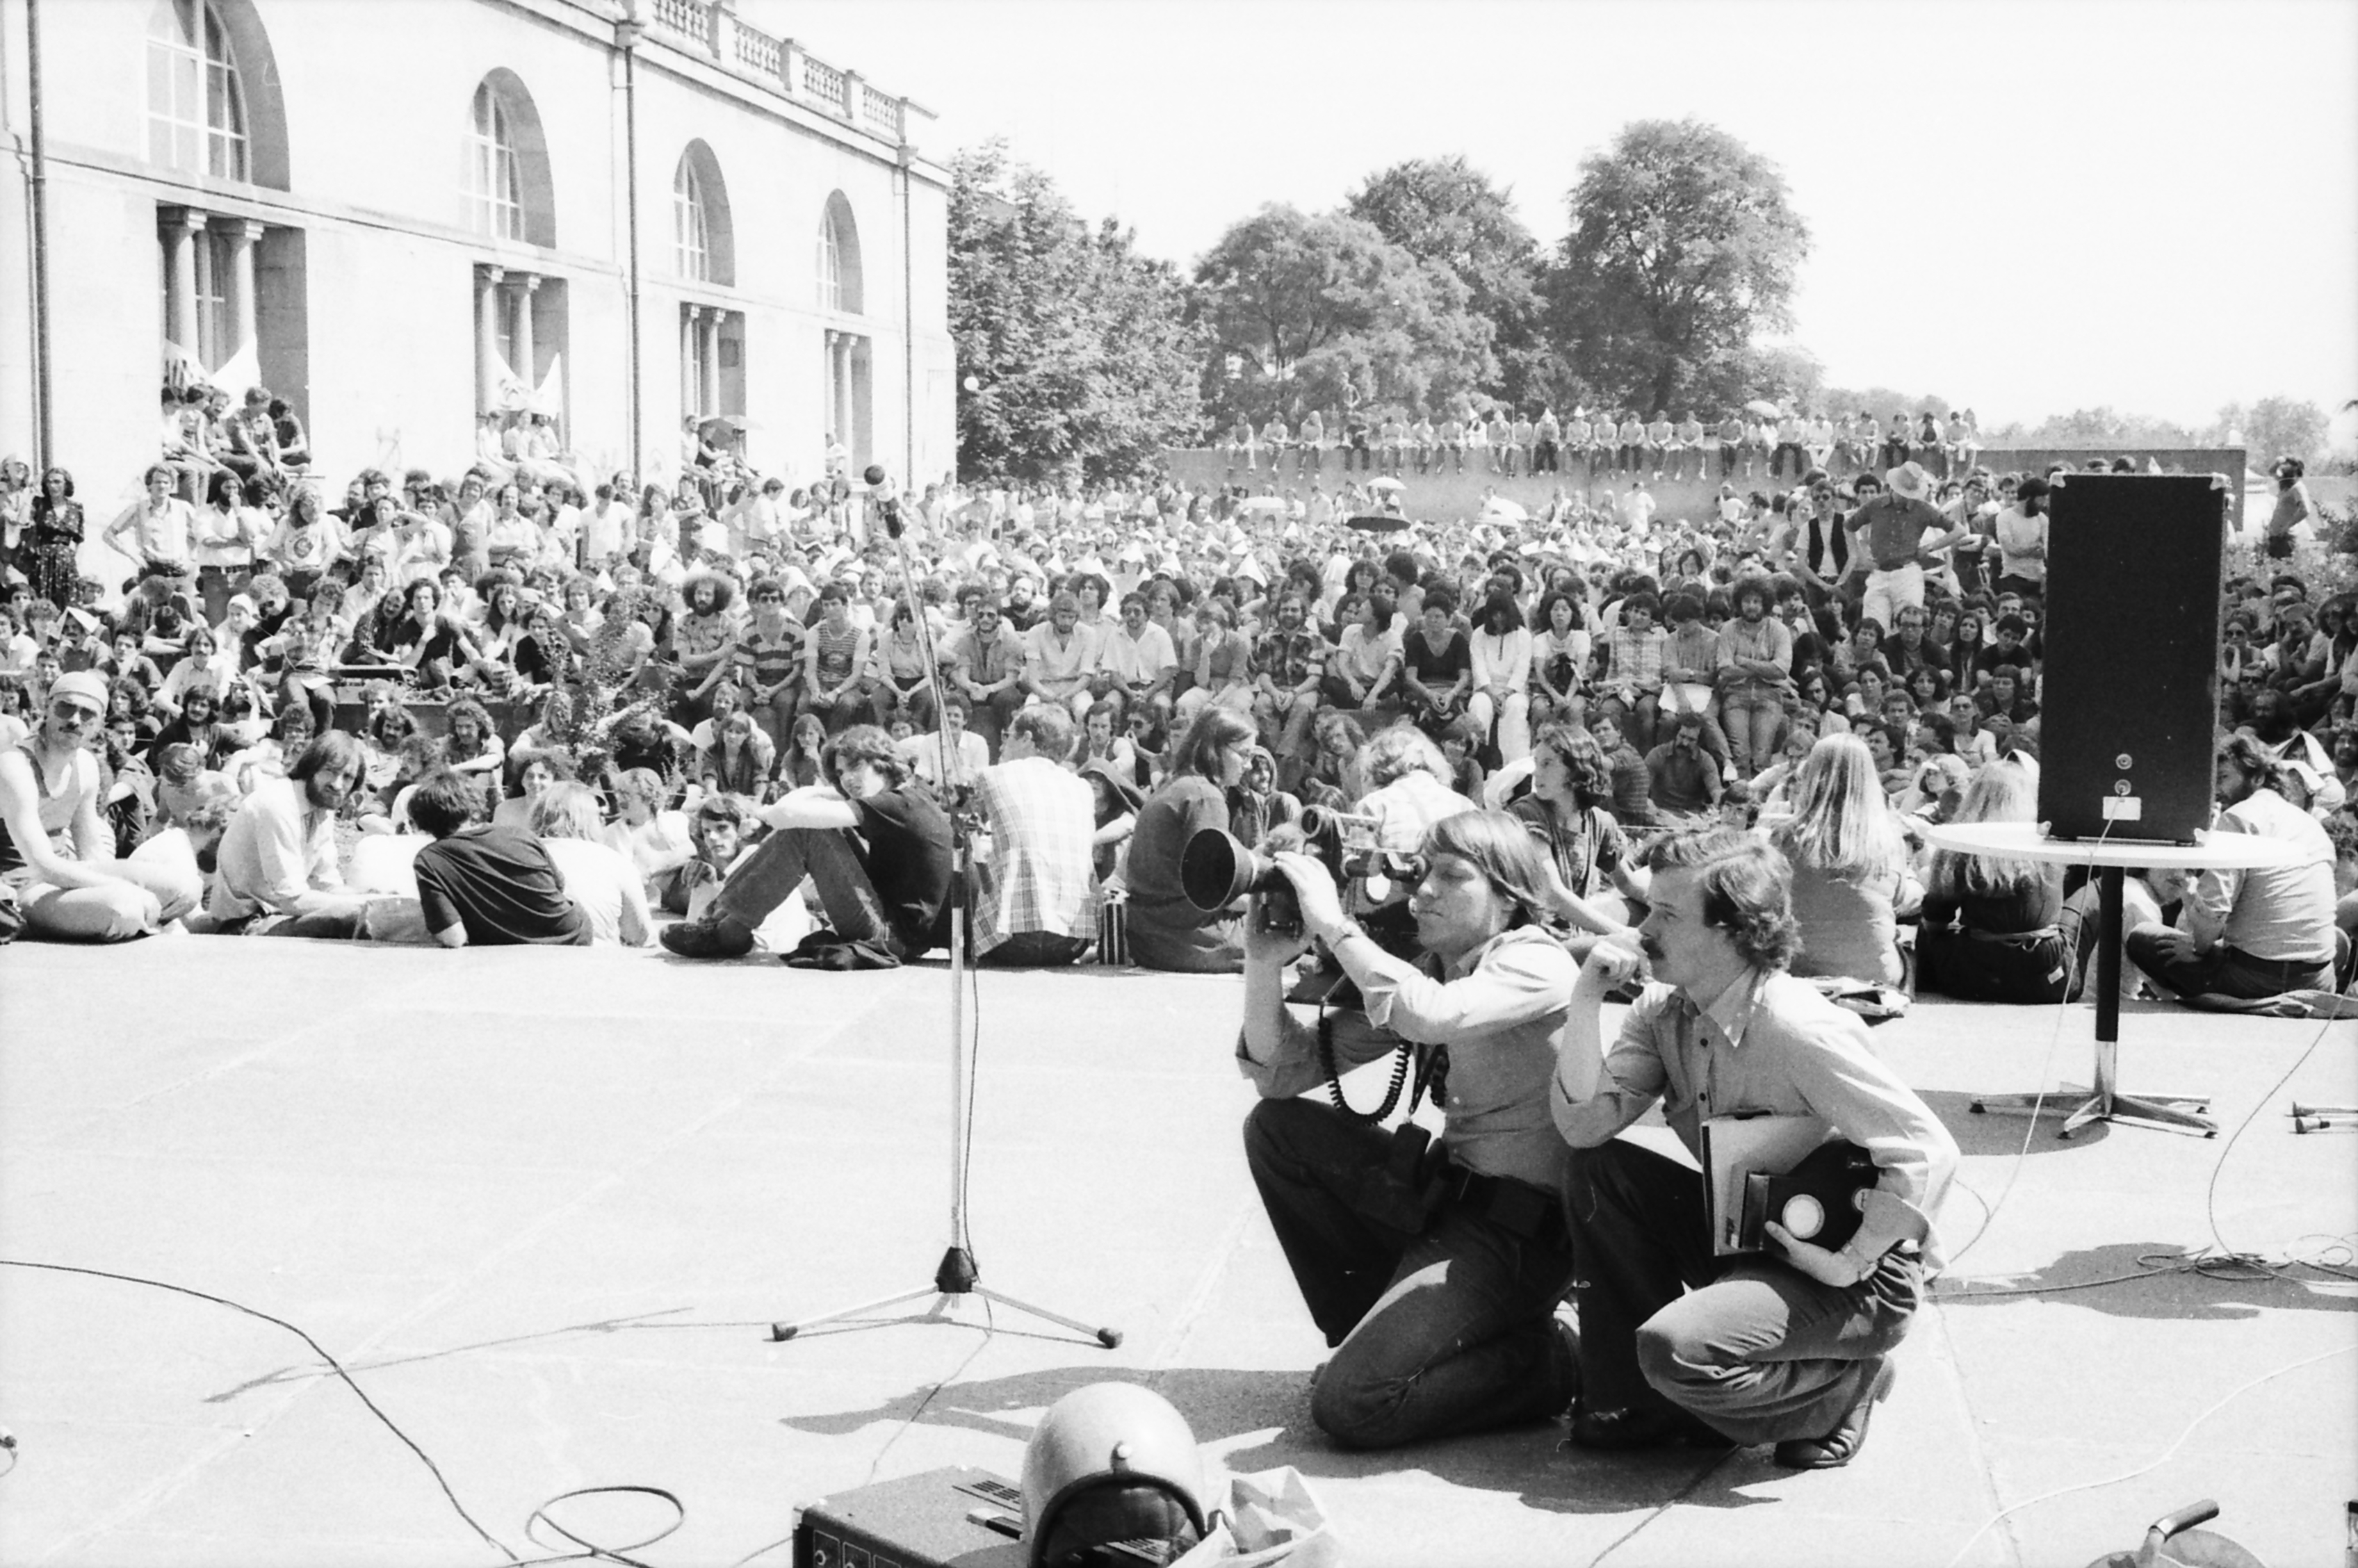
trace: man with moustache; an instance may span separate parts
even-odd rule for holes
[[[1631,1007],[1609,1052],[1603,1044],[1599,1008],[1610,990],[1639,974],[1639,955],[1606,941],[1591,952],[1572,991],[1551,1105],[1555,1122],[1573,1150],[1563,1193],[1574,1250],[1582,1395],[1573,1412],[1572,1441],[1590,1448],[1774,1443],[1776,1463],[1795,1469],[1845,1465],[1862,1447],[1873,1405],[1890,1387],[1889,1353],[1903,1336],[1942,1256],[1932,1219],[1960,1157],[1956,1143],[1925,1105],[1872,1054],[1863,1022],[1788,972],[1798,941],[1788,863],[1775,848],[1738,828],[1714,827],[1669,836],[1650,853],[1651,907],[1639,935],[1653,980]],[[1716,1256],[1707,1230],[1703,1177],[1663,1156],[1615,1138],[1659,1100],[1680,1140],[1700,1158],[1702,1120],[1747,1114],[1813,1115],[1867,1152],[1879,1171],[1855,1236],[1834,1251],[1799,1239],[1772,1221],[1772,1252]]]

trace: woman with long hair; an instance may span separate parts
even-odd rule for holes
[[[1608,884],[1639,911],[1645,900],[1646,883],[1633,872],[1634,852],[1608,808],[1612,792],[1609,768],[1600,745],[1587,730],[1569,723],[1546,727],[1534,743],[1531,791],[1508,809],[1525,825],[1546,853],[1550,870],[1543,915],[1575,957],[1584,958],[1600,937],[1620,935],[1628,946],[1636,945],[1635,929],[1590,903]]]
[[[2058,925],[2061,907],[2061,868],[2026,860],[1943,849],[1935,851],[1929,870],[1916,952],[1918,987],[1965,1000],[2049,1004],[2065,1000],[2072,957]],[[2011,759],[1985,764],[1974,774],[1954,819],[1957,823],[2035,821],[2036,783],[2029,770]]]
[[[1570,1157],[1547,1112],[1577,966],[1540,925],[1546,865],[1523,825],[1502,813],[1466,812],[1437,823],[1412,847],[1426,868],[1410,902],[1420,957],[1395,957],[1354,924],[1325,866],[1303,854],[1279,858],[1303,914],[1304,937],[1251,933],[1239,1064],[1260,1097],[1244,1129],[1249,1164],[1314,1321],[1335,1352],[1312,1392],[1311,1415],[1324,1432],[1348,1447],[1369,1449],[1540,1420],[1566,1408],[1578,1387],[1575,1338],[1551,1315],[1574,1277],[1571,1244],[1560,1222],[1559,1189]],[[1392,1131],[1308,1095],[1336,1069],[1379,1062],[1404,1041],[1415,1060],[1417,1092],[1431,1092],[1444,1121],[1433,1151],[1402,1144]],[[1382,1004],[1383,1030],[1355,1022],[1314,1032],[1283,1004],[1283,968],[1315,936],[1351,981]]]
[[[1919,891],[1909,871],[1905,840],[1866,744],[1854,735],[1828,735],[1820,740],[1797,771],[1791,790],[1793,815],[1770,835],[1793,867],[1792,908],[1801,929],[1802,947],[1791,971],[1801,977],[1838,976],[1888,985],[1899,985],[1907,975],[1897,940],[1897,915],[1914,907]]]
[[[73,499],[75,486],[71,474],[62,467],[51,466],[43,472],[38,493],[31,503],[22,546],[26,573],[37,596],[49,600],[61,611],[72,605],[80,578],[78,553],[84,535],[85,519],[81,504]]]
[[[1239,911],[1199,911],[1186,896],[1179,880],[1182,859],[1192,838],[1206,827],[1230,828],[1227,791],[1243,783],[1258,734],[1250,718],[1217,703],[1203,708],[1169,755],[1167,777],[1141,809],[1129,852],[1129,940],[1132,960],[1143,968],[1183,972],[1235,972],[1242,968],[1243,949]]]

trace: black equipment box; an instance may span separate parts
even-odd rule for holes
[[[990,1472],[968,1466],[951,1466],[861,1487],[812,1502],[801,1511],[794,1531],[794,1568],[1025,1568],[1027,1555],[1022,1541],[1022,1498],[1016,1485]]]

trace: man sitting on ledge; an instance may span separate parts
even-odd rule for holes
[[[675,954],[692,958],[741,957],[752,950],[756,928],[809,876],[815,880],[830,929],[814,934],[788,961],[818,968],[890,968],[926,953],[948,892],[953,852],[948,819],[934,798],[914,777],[912,764],[883,729],[857,724],[836,738],[827,753],[837,789],[815,785],[796,789],[754,813],[774,831],[734,869],[705,918],[676,924],[661,932],[661,942]]]
[[[1565,1215],[1575,1258],[1581,1396],[1571,1422],[1574,1444],[1606,1450],[1703,1443],[1774,1443],[1776,1463],[1795,1469],[1844,1465],[1863,1444],[1872,1407],[1889,1389],[1889,1360],[1942,1259],[1931,1218],[1959,1161],[1958,1146],[1927,1106],[1871,1053],[1864,1023],[1786,972],[1799,944],[1787,862],[1775,848],[1737,828],[1709,828],[1666,838],[1651,850],[1650,912],[1639,931],[1655,980],[1631,1006],[1609,1054],[1602,1048],[1598,1011],[1610,989],[1639,974],[1639,956],[1608,942],[1593,949],[1572,992],[1552,1101],[1555,1124],[1574,1148],[1564,1184]],[[1837,1251],[1796,1239],[1774,1221],[1766,1227],[1780,1253],[1715,1256],[1699,1174],[1617,1135],[1660,1098],[1670,1127],[1700,1160],[1700,1120],[1754,1113],[1815,1116],[1869,1154],[1879,1172],[1857,1232]]]

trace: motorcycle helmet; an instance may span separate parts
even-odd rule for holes
[[[1069,1392],[1048,1410],[1026,1446],[1020,1481],[1031,1568],[1093,1568],[1099,1563],[1171,1561],[1200,1541],[1206,1526],[1201,1465],[1192,1430],[1170,1402],[1142,1386],[1102,1381]],[[1109,1552],[1119,1542],[1128,1550],[1118,1556]]]

